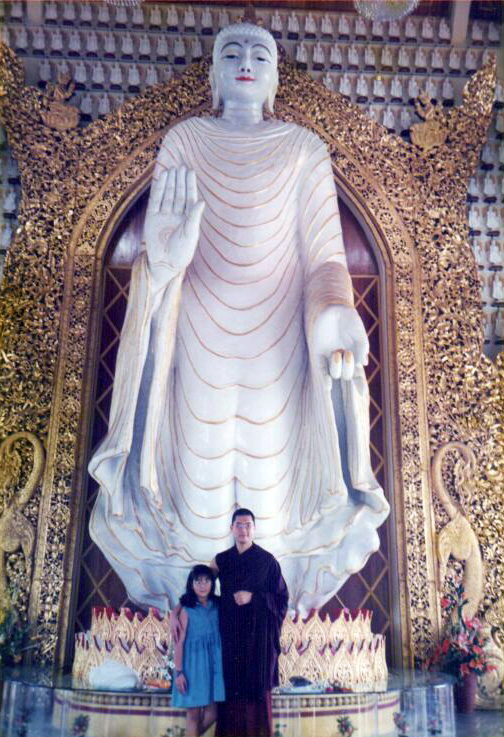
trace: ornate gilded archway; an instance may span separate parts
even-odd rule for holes
[[[463,513],[476,533],[483,555],[493,565],[487,569],[480,609],[501,628],[504,618],[499,608],[504,572],[503,444],[499,413],[503,397],[496,368],[483,356],[479,285],[475,262],[466,240],[465,194],[490,118],[495,71],[489,65],[468,82],[464,106],[441,113],[427,106],[426,121],[412,131],[413,144],[389,134],[356,107],[283,62],[275,115],[313,128],[329,145],[339,188],[353,204],[380,249],[386,273],[387,359],[394,391],[389,393],[390,443],[393,464],[403,661],[422,657],[440,628],[439,584],[435,534],[447,521],[446,511],[435,498],[429,459],[437,448],[455,440],[470,446],[478,463],[470,502],[460,498]],[[47,95],[23,85],[21,67],[12,53],[2,46],[2,119],[22,175],[23,198],[19,215],[21,224],[7,259],[1,298],[0,438],[24,429],[44,441],[47,455],[43,479],[23,511],[37,535],[33,579],[26,582],[23,554],[10,553],[7,562],[8,577],[18,583],[31,621],[39,625],[42,637],[37,659],[63,663],[69,625],[89,429],[90,369],[96,347],[103,255],[112,234],[133,201],[147,188],[160,139],[167,127],[182,116],[208,112],[207,61],[191,66],[182,77],[126,103],[117,113],[79,129],[75,112],[51,91]],[[448,492],[458,500],[457,457],[449,456],[443,475]],[[2,490],[2,510],[6,510],[23,484],[23,471]],[[21,447],[22,468],[31,468],[31,450]],[[456,576],[457,562],[448,565]]]

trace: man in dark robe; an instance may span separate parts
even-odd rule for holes
[[[226,701],[219,705],[215,737],[271,737],[273,733],[272,716],[271,689],[278,684],[278,657],[280,649],[280,630],[287,611],[288,591],[278,563],[273,555],[254,543],[255,521],[253,513],[247,509],[237,509],[233,515],[231,529],[236,542],[233,547],[217,555],[210,565],[219,576],[221,588],[220,621]]]

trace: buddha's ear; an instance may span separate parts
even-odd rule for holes
[[[214,66],[212,65],[209,72],[209,77],[210,85],[212,93],[212,107],[216,112],[219,108],[220,101],[220,97],[218,87],[218,85],[215,73]]]
[[[268,112],[273,113],[274,111],[274,103],[277,91],[279,81],[278,76],[278,70],[276,74],[276,79],[272,83],[272,85],[268,94],[265,105]]]

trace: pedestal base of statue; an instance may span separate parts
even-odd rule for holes
[[[95,690],[84,688],[67,676],[50,674],[42,669],[26,668],[5,673],[0,729],[3,737],[69,737],[74,734],[89,737],[160,737],[167,734],[180,734],[185,727],[185,711],[171,707],[171,695],[167,692]],[[452,684],[450,680],[413,673],[405,673],[400,676],[390,678],[387,687],[378,692],[344,693],[327,693],[313,685],[304,691],[279,689],[273,696],[273,721],[275,734],[284,737],[333,737],[344,723],[351,726],[358,737],[395,737],[399,734],[406,734],[410,737],[424,737],[435,734],[439,737],[454,737],[455,731]],[[208,737],[214,734],[212,727],[207,733]]]
[[[283,737],[333,737],[335,726],[339,718],[348,718],[360,737],[395,737],[394,714],[399,709],[400,697],[398,691],[378,696],[374,694],[350,694],[295,696],[273,695],[273,721],[275,732]],[[67,731],[56,731],[56,735],[71,734],[76,720],[84,713],[89,717],[87,737],[161,737],[171,728],[173,734],[177,734],[177,728],[185,729],[185,710],[171,708],[171,697],[154,694],[135,695],[116,693],[94,693],[75,695],[70,699],[60,693],[56,695],[57,706],[54,713],[54,727],[59,728],[64,722]],[[206,734],[210,737],[215,733],[212,727]]]

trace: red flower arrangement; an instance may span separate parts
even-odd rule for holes
[[[461,584],[454,587],[452,592],[441,599],[441,605],[447,618],[447,624],[444,638],[439,642],[425,664],[428,669],[435,668],[454,676],[461,682],[463,678],[471,673],[479,675],[495,669],[495,666],[488,663],[484,648],[488,640],[483,634],[481,621],[475,617],[471,619],[466,618],[463,613],[464,606],[468,603],[464,593],[464,588]]]

